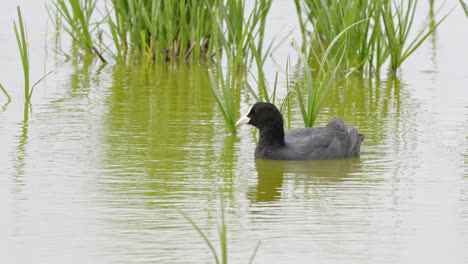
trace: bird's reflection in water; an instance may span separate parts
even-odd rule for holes
[[[288,175],[287,179],[293,179],[295,185],[302,184],[313,184],[319,182],[324,185],[343,181],[350,178],[354,175],[360,174],[361,166],[361,162],[359,157],[330,160],[293,161],[271,160],[255,159],[255,164],[258,176],[258,181],[257,186],[249,190],[248,196],[251,201],[255,203],[268,202],[274,201],[280,198],[284,190],[285,175]]]

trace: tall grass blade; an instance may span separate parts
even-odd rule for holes
[[[261,242],[260,240],[256,247],[248,263],[250,264],[254,262],[253,261],[256,255],[261,244]]]
[[[253,89],[247,80],[246,79],[243,83],[244,85],[254,98],[255,101],[257,102],[261,101],[257,94]]]
[[[235,133],[235,128],[236,127],[232,128],[231,123],[232,123],[230,118],[227,113],[227,110],[220,95],[218,91],[218,83],[216,79],[215,79],[211,70],[210,68],[208,71],[210,82],[210,87],[213,94],[224,118],[228,126],[232,133]]]
[[[7,103],[8,105],[11,101],[11,98],[1,83],[0,84],[0,88],[7,98],[8,102]]]
[[[211,251],[217,264],[221,263],[220,262],[218,256],[214,247],[210,241],[203,232],[193,220],[186,214],[183,211],[179,210],[178,210],[184,217],[192,226],[199,234],[204,240],[206,244],[207,244]]]
[[[306,127],[312,127],[314,124],[319,112],[320,112],[321,106],[333,79],[343,59],[344,54],[340,52],[346,44],[346,42],[342,42],[338,47],[338,52],[333,53],[330,60],[329,55],[331,51],[338,42],[341,37],[351,28],[367,20],[366,18],[349,26],[342,31],[333,39],[325,52],[321,61],[317,77],[315,83],[313,81],[311,69],[307,60],[293,37],[293,45],[297,52],[300,59],[304,66],[304,71],[305,79],[304,83],[307,88],[308,93],[307,96],[307,107],[304,102],[304,97],[301,91],[299,84],[296,84],[296,89],[298,98],[298,102],[300,107],[304,123]]]
[[[304,101],[301,90],[298,83],[297,82],[295,87],[297,92],[297,96],[301,112],[305,127],[311,127],[311,124],[309,124],[309,113],[305,106]],[[312,100],[312,98],[308,99],[311,100]]]
[[[290,85],[290,78],[289,76],[291,64],[290,66],[290,59],[289,55],[287,60],[286,67],[286,79],[287,93],[286,97],[283,102],[281,106],[280,112],[282,112],[283,114],[284,108],[284,104],[287,103],[287,119],[288,119],[286,128],[289,130],[290,129],[291,121],[291,115],[290,106],[291,108],[290,101],[291,90]]]
[[[53,69],[52,69],[43,76],[35,83],[33,85],[31,88],[31,90],[28,97],[28,101],[29,101],[31,97],[35,87],[37,85],[48,76],[55,70]]]
[[[27,34],[24,25],[21,13],[20,7],[18,5],[17,8],[18,19],[19,27],[19,31],[15,22],[14,23],[14,29],[17,42],[21,58],[23,68],[24,78],[24,96],[26,101],[29,102],[29,65],[29,52],[27,40]]]
[[[96,0],[56,0],[53,4],[55,9],[59,11],[60,15],[65,21],[67,25],[63,25],[64,29],[81,48],[87,53],[96,55],[103,63],[107,63],[107,61],[99,50],[95,46],[95,41],[92,36],[96,28],[91,28],[92,24],[91,21],[97,2]]]
[[[359,0],[343,0],[339,1],[319,0],[315,1],[309,0],[295,0],[296,10],[298,14],[302,34],[304,39],[309,38],[315,41],[314,45],[303,45],[311,47],[306,57],[310,58],[316,50],[320,53],[330,46],[334,37],[350,25],[365,18],[369,20],[352,28],[340,42],[346,42],[345,46],[337,45],[332,53],[338,52],[338,47],[344,47],[342,66],[349,74],[353,72],[363,72],[367,68],[370,74],[374,71],[378,72],[387,59],[390,59],[390,69],[395,72],[405,59],[413,53],[446,17],[445,15],[437,24],[433,18],[418,32],[416,38],[407,46],[410,31],[413,27],[417,5],[417,0],[375,0],[371,1]],[[309,22],[314,30],[310,33],[305,29]],[[301,19],[304,12],[306,19]]]
[[[468,6],[463,0],[459,0],[461,6],[466,16],[468,17]]]
[[[441,20],[434,24],[435,19],[434,17],[442,8],[445,4],[445,0],[441,5],[439,9],[429,21],[425,23],[416,36],[405,49],[405,43],[407,43],[410,30],[413,24],[415,14],[417,6],[417,0],[409,0],[406,2],[402,0],[399,4],[395,3],[395,11],[393,11],[392,2],[388,1],[383,10],[382,21],[383,21],[391,60],[390,70],[395,73],[397,69],[436,29],[448,16],[453,10],[449,11]]]
[[[221,259],[219,259],[217,252],[213,245],[204,233],[198,226],[187,214],[180,210],[178,210],[199,234],[204,240],[210,249],[214,257],[216,263],[218,264],[220,263],[227,264],[228,260],[227,241],[227,230],[225,222],[225,210],[224,197],[222,192],[220,192],[220,221],[218,225],[218,233],[220,241],[221,253]],[[250,259],[249,263],[252,263],[253,259],[254,259],[259,247],[261,243],[259,242],[256,247]]]
[[[274,104],[275,104],[276,95],[277,87],[278,73],[276,73],[274,85],[273,91],[272,98],[270,101]]]

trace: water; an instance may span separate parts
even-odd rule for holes
[[[468,101],[466,61],[468,57],[468,20],[458,8],[437,32],[436,37],[426,43],[404,65],[397,79],[383,72],[381,79],[370,81],[353,76],[330,92],[317,125],[322,126],[335,114],[357,127],[366,136],[360,157],[327,161],[288,162],[253,160],[255,144],[252,127],[242,127],[236,136],[231,136],[197,66],[156,66],[148,73],[143,66],[120,67],[77,59],[68,60],[44,51],[44,39],[31,43],[32,79],[36,80],[51,67],[56,71],[35,89],[31,106],[25,106],[22,100],[22,74],[10,20],[16,16],[13,2],[1,9],[0,81],[10,92],[14,101],[5,107],[6,100],[0,95],[0,259],[8,263],[213,263],[213,257],[203,240],[178,210],[183,211],[201,227],[219,250],[217,227],[220,217],[219,189],[224,191],[230,263],[247,263],[257,244],[261,243],[254,263],[466,263],[468,258]],[[22,5],[30,37],[42,35],[45,30],[45,22],[31,23],[32,17],[43,22],[43,2],[29,1],[30,5]],[[280,13],[293,9],[277,4],[272,8],[272,24],[282,26],[285,22]],[[246,111],[253,99],[246,93],[240,95],[239,115]],[[294,108],[292,127],[302,127],[300,113]],[[281,60],[292,49],[285,44],[277,53]],[[272,77],[277,64],[270,63],[267,74]],[[286,23],[296,24],[293,12]]]

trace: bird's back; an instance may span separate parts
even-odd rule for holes
[[[283,159],[296,160],[334,159],[335,158],[351,157],[359,154],[360,150],[360,146],[364,138],[360,133],[359,135],[356,128],[352,126],[346,126],[344,122],[341,118],[334,117],[332,121],[323,128],[304,128],[291,130],[285,133],[285,137],[286,147],[281,151],[282,153]]]

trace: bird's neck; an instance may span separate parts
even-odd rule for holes
[[[285,145],[285,134],[284,129],[282,124],[278,123],[260,128],[259,144],[263,144],[272,145],[280,147],[284,147]]]

